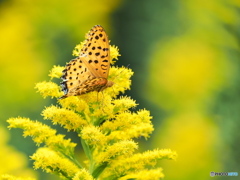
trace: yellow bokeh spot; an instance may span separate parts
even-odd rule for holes
[[[164,147],[168,147],[178,152],[178,160],[174,163],[163,162],[162,166],[164,167],[166,176],[170,179],[179,179],[179,177],[184,177],[187,179],[192,176],[200,170],[206,172],[211,172],[213,167],[218,167],[220,170],[221,166],[216,160],[215,162],[217,156],[218,157],[221,155],[216,153],[216,149],[213,148],[213,143],[217,149],[217,145],[221,145],[218,138],[219,134],[217,126],[212,123],[210,118],[204,116],[198,112],[194,112],[188,113],[179,114],[173,117],[166,119],[165,123],[161,125],[161,129],[155,138],[154,144],[159,144]],[[207,179],[210,175],[207,173],[202,175],[200,179]],[[172,169],[175,169],[175,173],[172,173]]]
[[[180,106],[190,106],[197,101],[201,103],[204,100],[213,92],[217,90],[222,84],[224,80],[221,74],[226,66],[225,62],[220,58],[220,56],[212,47],[202,43],[200,41],[196,42],[194,39],[183,37],[185,38],[175,39],[169,42],[158,51],[153,57],[153,61],[151,69],[152,81],[149,89],[153,88],[153,91],[158,91],[158,98],[154,97],[155,101],[157,100],[164,100],[165,106],[171,106],[174,104]]]

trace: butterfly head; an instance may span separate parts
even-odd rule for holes
[[[106,87],[110,87],[114,85],[114,82],[110,81],[108,81],[106,85]]]

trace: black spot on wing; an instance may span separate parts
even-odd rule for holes
[[[108,65],[101,64],[102,71],[103,70],[107,70],[108,69]]]

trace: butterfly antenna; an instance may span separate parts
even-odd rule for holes
[[[115,94],[116,94],[113,86],[112,87],[114,95]],[[119,86],[118,83],[117,85]],[[116,83],[115,82],[115,84],[116,84]]]
[[[97,92],[97,103],[98,101],[98,96],[99,92]]]
[[[122,69],[113,79],[113,81],[122,73],[125,69]],[[131,65],[129,64],[125,67],[127,68]]]
[[[104,93],[105,92],[101,91],[102,95],[102,104],[101,104],[103,107],[104,103]]]
[[[104,108],[104,93],[105,92],[101,91],[102,95],[102,101],[100,103],[100,107],[103,107],[101,109],[103,113],[105,113]],[[98,93],[100,93],[99,91]]]

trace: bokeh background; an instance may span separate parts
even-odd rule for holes
[[[72,51],[76,44],[83,40],[86,33],[93,26],[100,23],[108,33],[111,44],[117,45],[120,49],[121,56],[118,62],[119,66],[129,66],[135,73],[132,79],[132,89],[126,93],[140,104],[135,110],[142,108],[148,109],[152,113],[155,130],[149,140],[139,139],[141,151],[156,148],[169,148],[177,151],[179,156],[177,161],[161,161],[160,165],[164,170],[167,179],[174,180],[206,180],[211,179],[210,172],[238,172],[240,177],[240,70],[240,49],[239,45],[240,35],[240,0],[180,0],[176,1],[162,0],[100,0],[64,0],[60,1],[36,0],[0,0],[0,138],[0,174],[6,173],[19,176],[29,176],[41,179],[59,179],[55,176],[32,170],[32,163],[28,157],[34,153],[36,147],[30,138],[23,138],[21,130],[14,129],[9,131],[7,127],[6,119],[18,116],[29,117],[34,120],[42,120],[41,112],[44,107],[56,102],[49,98],[43,100],[34,88],[35,83],[49,79],[48,74],[53,65],[65,65],[72,57]],[[215,177],[215,179],[222,180],[229,179],[229,177]]]

